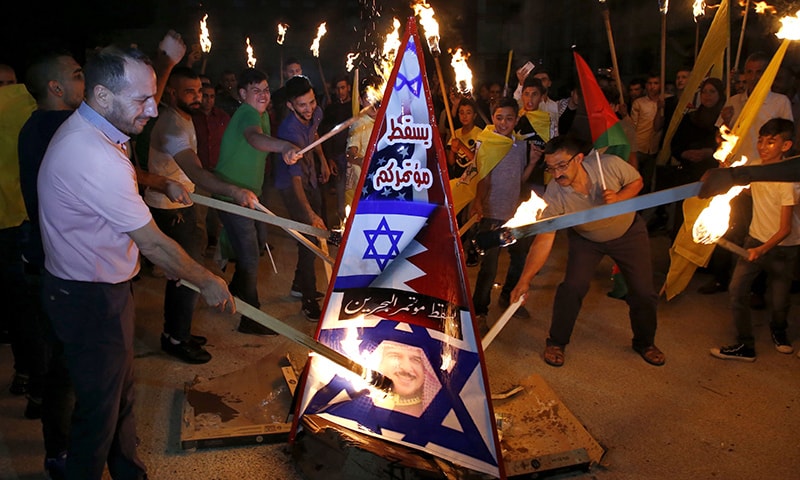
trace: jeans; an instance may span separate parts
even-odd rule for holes
[[[316,281],[315,264],[316,254],[298,241],[298,258],[293,285],[299,289],[303,296],[303,300],[316,301]],[[297,221],[310,224],[311,220],[305,210],[299,207],[300,201],[292,188],[280,189],[281,196],[291,218]],[[321,216],[321,195],[318,187],[313,189],[305,188],[305,194],[312,209],[317,215]],[[305,236],[314,243],[318,243],[316,237]]]
[[[184,208],[174,209],[166,209],[150,208],[155,222],[160,230],[179,244],[191,258],[202,264],[202,253],[204,238],[202,231],[197,227],[196,212],[194,206]],[[179,286],[177,280],[168,280],[166,284],[164,303],[164,332],[171,337],[184,342],[190,340],[192,318],[199,296],[197,292],[184,286]]]
[[[628,231],[619,238],[605,242],[592,242],[571,229],[568,232],[568,261],[564,280],[557,289],[554,302],[552,320],[547,344],[564,347],[568,344],[584,298],[587,293],[597,265],[605,255],[610,256],[619,267],[628,285],[629,290],[625,300],[629,307],[629,315],[633,338],[633,346],[643,348],[654,344],[657,321],[657,307],[658,297],[653,284],[653,273],[648,234],[644,220],[637,214],[635,219]]]
[[[787,327],[787,319],[790,306],[790,293],[794,267],[800,250],[800,246],[775,246],[760,258],[752,263],[741,258],[736,263],[729,287],[730,295],[730,303],[737,332],[737,341],[753,349],[755,344],[750,313],[750,296],[752,283],[762,270],[767,273],[767,280],[771,318],[769,326],[772,331],[784,331]],[[748,235],[744,241],[744,248],[754,248],[763,244]]]
[[[133,357],[134,305],[130,282],[111,284],[63,280],[46,273],[43,280],[44,308],[51,320],[55,333],[64,346],[64,356],[75,391],[76,400],[70,431],[66,477],[70,480],[101,480],[106,463],[114,480],[132,480],[144,478],[146,468],[136,453],[136,424],[133,412],[134,392]]]
[[[235,271],[229,286],[231,293],[256,308],[260,307],[257,288],[258,274],[258,267],[261,249],[256,225],[256,221],[238,215],[220,211],[219,216],[235,255]]]
[[[487,314],[491,301],[491,292],[494,285],[497,272],[500,252],[500,247],[488,248],[481,258],[481,266],[477,277],[473,294],[473,302],[476,315]],[[501,296],[507,299],[520,278],[529,248],[532,241],[532,237],[520,239],[513,244],[505,248],[510,256],[510,262],[504,283],[502,287]],[[478,228],[480,233],[498,228],[504,224],[506,220],[483,218],[480,222]]]

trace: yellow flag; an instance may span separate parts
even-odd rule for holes
[[[456,214],[469,204],[476,196],[478,182],[490,173],[491,171],[510,150],[513,144],[514,140],[508,137],[495,133],[493,125],[489,125],[478,136],[479,145],[476,152],[475,161],[467,166],[461,177],[449,180],[453,199]]]
[[[668,126],[664,137],[663,146],[657,157],[657,164],[666,165],[671,155],[670,143],[685,113],[686,108],[693,99],[696,92],[702,82],[715,65],[721,69],[721,64],[730,34],[728,0],[723,0],[718,8],[707,35],[698,54],[697,59]]]
[[[36,103],[23,84],[16,84],[0,88],[0,229],[15,227],[20,225],[27,217],[20,184],[18,153],[17,149],[19,132],[36,107]]]

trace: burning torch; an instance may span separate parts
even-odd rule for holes
[[[310,49],[314,57],[317,58],[318,67],[324,91],[327,104],[331,104],[331,100],[321,63],[319,55],[320,42],[323,36],[327,33],[326,22],[322,22],[318,28],[317,35],[312,42]]]
[[[276,41],[279,46],[280,84],[281,88],[284,84],[284,76],[283,65],[284,61],[283,56],[283,46],[285,38],[286,32],[290,26],[288,24],[284,24],[278,23],[277,28],[278,33]]]
[[[212,43],[210,39],[209,31],[207,25],[208,14],[205,14],[203,18],[200,22],[200,33],[199,38],[201,49],[203,53],[203,58],[200,71],[201,75],[205,73],[207,62],[207,57],[210,52],[212,47]]]
[[[254,68],[257,62],[257,58],[254,55],[253,47],[250,42],[250,38],[246,36],[246,48],[245,48],[247,56],[247,66],[250,68]]]

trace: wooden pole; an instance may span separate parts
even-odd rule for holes
[[[299,156],[303,155],[317,146],[339,133],[344,129],[347,128],[354,123],[360,118],[368,113],[371,109],[376,108],[372,105],[369,105],[362,109],[358,114],[335,126],[328,132],[307,146],[300,150],[297,154]]]
[[[615,79],[618,88],[620,100],[619,101],[620,104],[625,104],[625,99],[623,91],[623,86],[619,69],[613,36],[612,27],[611,27],[609,10],[607,5],[604,1],[601,6],[610,52]]]
[[[513,315],[515,313],[525,300],[526,295],[522,295],[517,301],[508,307],[497,321],[482,339],[482,347],[485,351],[494,339],[505,326]]]
[[[507,63],[507,68],[505,76],[504,91],[504,96],[508,96],[509,90],[510,73],[511,69],[512,62],[513,56],[513,49],[509,51]]]
[[[740,57],[741,54],[747,21],[749,9],[750,0],[746,0],[745,8],[744,13],[740,35],[733,70],[738,72]]]
[[[664,13],[662,14],[661,29],[660,63],[660,81],[661,85],[660,100],[660,105],[659,109],[662,116],[663,116],[664,112],[663,108],[665,96],[666,65],[666,19],[667,15]]]
[[[435,65],[443,97],[443,101],[447,118],[451,136],[451,138],[455,138],[454,127],[451,112],[450,110],[448,97],[443,77],[439,59],[439,55],[434,55]]]
[[[317,56],[317,62],[321,80],[323,87],[326,100],[326,105],[331,105],[331,99],[329,91],[327,82],[326,82],[322,67],[320,58]]]
[[[391,379],[376,371],[368,369],[362,365],[357,363],[339,352],[316,340],[304,333],[271,316],[238,298],[234,297],[237,312],[253,320],[263,326],[270,329],[294,342],[303,346],[332,362],[360,376],[372,385],[382,390],[389,391],[393,384]],[[180,284],[200,293],[198,286],[181,279]]]

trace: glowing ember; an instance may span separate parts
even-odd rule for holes
[[[419,22],[422,26],[431,52],[434,55],[440,55],[439,40],[439,26],[437,21],[433,17],[435,13],[431,6],[424,0],[416,0],[416,2],[412,5],[415,15],[419,17]]]
[[[791,16],[784,17],[780,19],[782,25],[780,29],[776,34],[777,37],[786,40],[800,40],[800,10],[793,17]]]
[[[698,17],[704,16],[705,12],[706,5],[703,0],[695,0],[693,6],[693,15],[696,23]]]
[[[692,233],[694,242],[705,244],[712,244],[717,242],[729,229],[729,222],[731,211],[730,201],[749,186],[734,186],[729,191],[724,194],[713,197],[709,205],[699,215],[693,227]]]
[[[472,79],[472,72],[467,63],[467,59],[469,58],[469,54],[463,54],[461,48],[457,48],[452,54],[451,64],[454,70],[455,74],[456,85],[459,91],[463,94],[468,94],[473,90]]]
[[[347,72],[349,72],[353,70],[354,66],[354,62],[359,58],[360,54],[358,53],[348,53],[347,56],[346,68]]]
[[[317,35],[313,41],[310,50],[314,57],[319,57],[320,39],[327,33],[326,22],[322,22],[318,28]]]
[[[521,204],[516,211],[513,217],[502,226],[508,228],[513,228],[534,223],[547,206],[547,203],[533,192],[531,192],[531,198],[527,201]]]
[[[375,65],[375,69],[381,79],[381,84],[377,86],[369,85],[366,90],[366,96],[371,105],[376,105],[382,100],[382,96],[387,82],[393,68],[395,59],[401,44],[399,31],[401,24],[397,18],[393,18],[393,29],[386,37],[381,54]]]
[[[662,15],[666,15],[668,13],[669,7],[669,0],[658,0],[659,11]]]
[[[288,24],[284,24],[278,23],[277,27],[278,33],[277,40],[276,40],[279,45],[283,45],[286,33],[287,29],[288,31],[289,26]]]
[[[209,53],[212,47],[212,43],[210,39],[209,32],[207,25],[208,14],[206,14],[200,22],[200,30],[201,30],[199,39],[202,51],[206,53]]]
[[[754,2],[755,12],[759,14],[766,14],[764,13],[776,14],[777,10],[773,6],[769,5],[765,2],[761,1],[762,2]]]
[[[253,53],[254,53],[253,49],[251,45],[249,37],[246,37],[246,51],[248,59],[247,60],[247,64],[249,68],[254,68],[257,62],[257,60]]]

